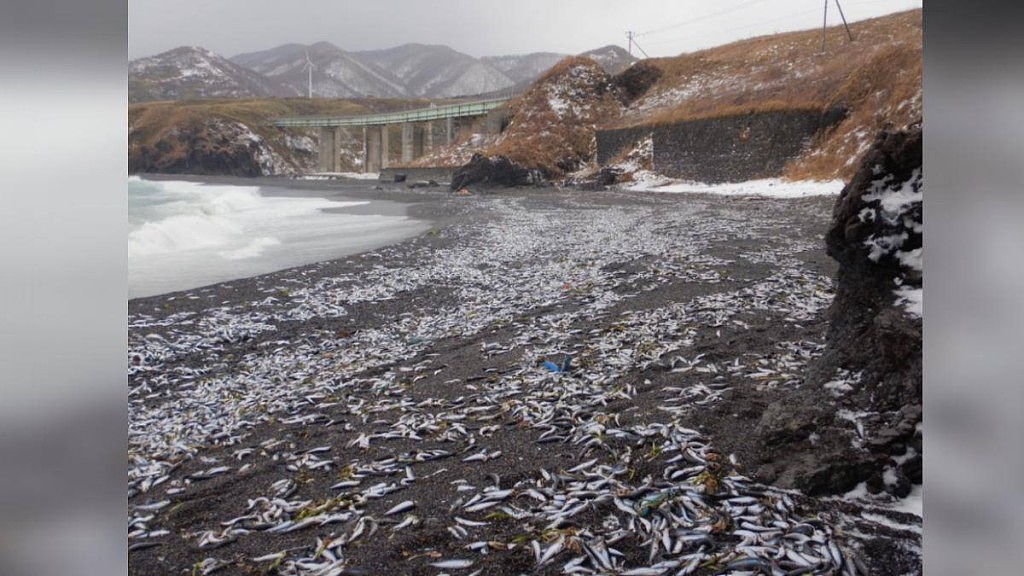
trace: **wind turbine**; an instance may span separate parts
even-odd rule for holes
[[[312,73],[315,67],[309,58],[308,49],[306,49],[305,52],[306,63],[305,67],[308,73],[308,98],[312,99]]]

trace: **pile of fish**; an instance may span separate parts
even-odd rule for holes
[[[769,317],[797,326],[812,320],[831,302],[831,280],[804,267],[798,253],[819,248],[812,238],[791,239],[794,221],[827,217],[827,203],[759,203],[756,210],[725,199],[649,199],[623,206],[568,195],[551,207],[528,197],[459,198],[468,219],[441,231],[450,241],[438,249],[414,243],[380,249],[358,274],[265,277],[259,281],[266,298],[247,302],[226,301],[194,311],[136,312],[129,319],[129,551],[142,553],[183,537],[198,559],[194,566],[170,566],[206,575],[240,562],[230,546],[254,534],[308,533],[308,543],[247,557],[243,560],[286,575],[361,574],[357,550],[381,536],[413,532],[438,519],[451,542],[410,559],[439,573],[486,574],[496,554],[527,558],[532,571],[572,574],[868,574],[861,541],[849,534],[883,522],[907,541],[908,554],[919,556],[920,524],[898,524],[882,506],[832,517],[802,515],[804,495],[757,484],[742,474],[734,457],[717,452],[704,436],[687,426],[687,415],[717,401],[732,386],[770,387],[799,385],[803,366],[823,349],[816,340],[785,341],[764,358],[736,349],[734,358],[711,360],[689,350],[699,336],[745,328],[751,319]],[[237,513],[181,536],[162,524],[174,500],[210,478],[250,474],[258,461],[278,463],[283,476],[237,504]],[[320,318],[343,318],[354,304],[401,301],[404,294],[426,287],[449,293],[450,303],[414,308],[348,335],[323,328],[280,339],[278,326]],[[457,472],[472,467],[506,469],[520,449],[500,439],[512,434],[572,455],[561,467],[538,467],[511,481],[495,471],[485,484]],[[640,295],[678,282],[708,287],[692,299],[643,308],[630,306]],[[433,344],[458,339],[475,342],[480,369],[448,366]],[[641,409],[637,384],[652,369],[674,374],[679,384],[658,391],[657,408]],[[344,444],[307,445],[292,435],[263,432],[298,426],[346,433]],[[730,278],[732,260],[713,255],[713,248],[748,240],[736,257],[767,272],[753,279]],[[405,498],[402,493],[426,482],[450,495],[442,503]],[[299,478],[332,478],[329,493],[302,497]],[[209,288],[188,295],[211,299]]]

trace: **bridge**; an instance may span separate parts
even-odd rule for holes
[[[408,110],[352,116],[331,116],[327,115],[284,117],[273,119],[273,125],[280,127],[305,128],[319,128],[319,154],[318,169],[323,172],[340,172],[341,128],[363,127],[363,172],[377,172],[389,166],[389,133],[392,126],[401,125],[401,162],[409,162],[430,152],[434,148],[435,121],[444,120],[444,136],[446,144],[451,144],[459,127],[459,119],[471,118],[475,119],[486,118],[511,99],[507,97]]]

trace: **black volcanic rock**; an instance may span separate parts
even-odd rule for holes
[[[455,171],[449,188],[454,191],[473,185],[496,186],[503,186],[507,187],[539,184],[541,179],[537,171],[527,169],[513,162],[504,156],[487,157],[480,154],[474,154],[469,163]]]
[[[920,256],[922,245],[922,131],[918,129],[910,132],[880,133],[855,174],[837,199],[826,240],[827,252],[839,263],[833,302],[828,311],[829,328],[825,353],[810,367],[808,381],[822,406],[827,403],[836,418],[814,421],[821,410],[811,397],[770,406],[762,421],[762,439],[771,464],[764,469],[779,486],[800,488],[813,494],[841,493],[864,481],[873,493],[884,490],[900,498],[909,492],[911,483],[921,480],[922,321],[914,295],[923,285]],[[814,433],[814,448],[797,441]]]

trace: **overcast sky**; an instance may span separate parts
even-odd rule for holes
[[[228,57],[244,52],[263,50],[291,42],[309,44],[324,40],[350,51],[386,48],[406,43],[443,44],[476,57],[546,51],[572,54],[613,43],[627,48],[626,30],[636,31],[636,43],[650,57],[675,55],[752,36],[821,26],[825,0],[542,0],[220,0],[129,0],[129,58],[148,56],[183,45],[198,45]],[[849,22],[922,6],[922,0],[839,0]],[[828,24],[841,23],[835,0],[828,0]]]

